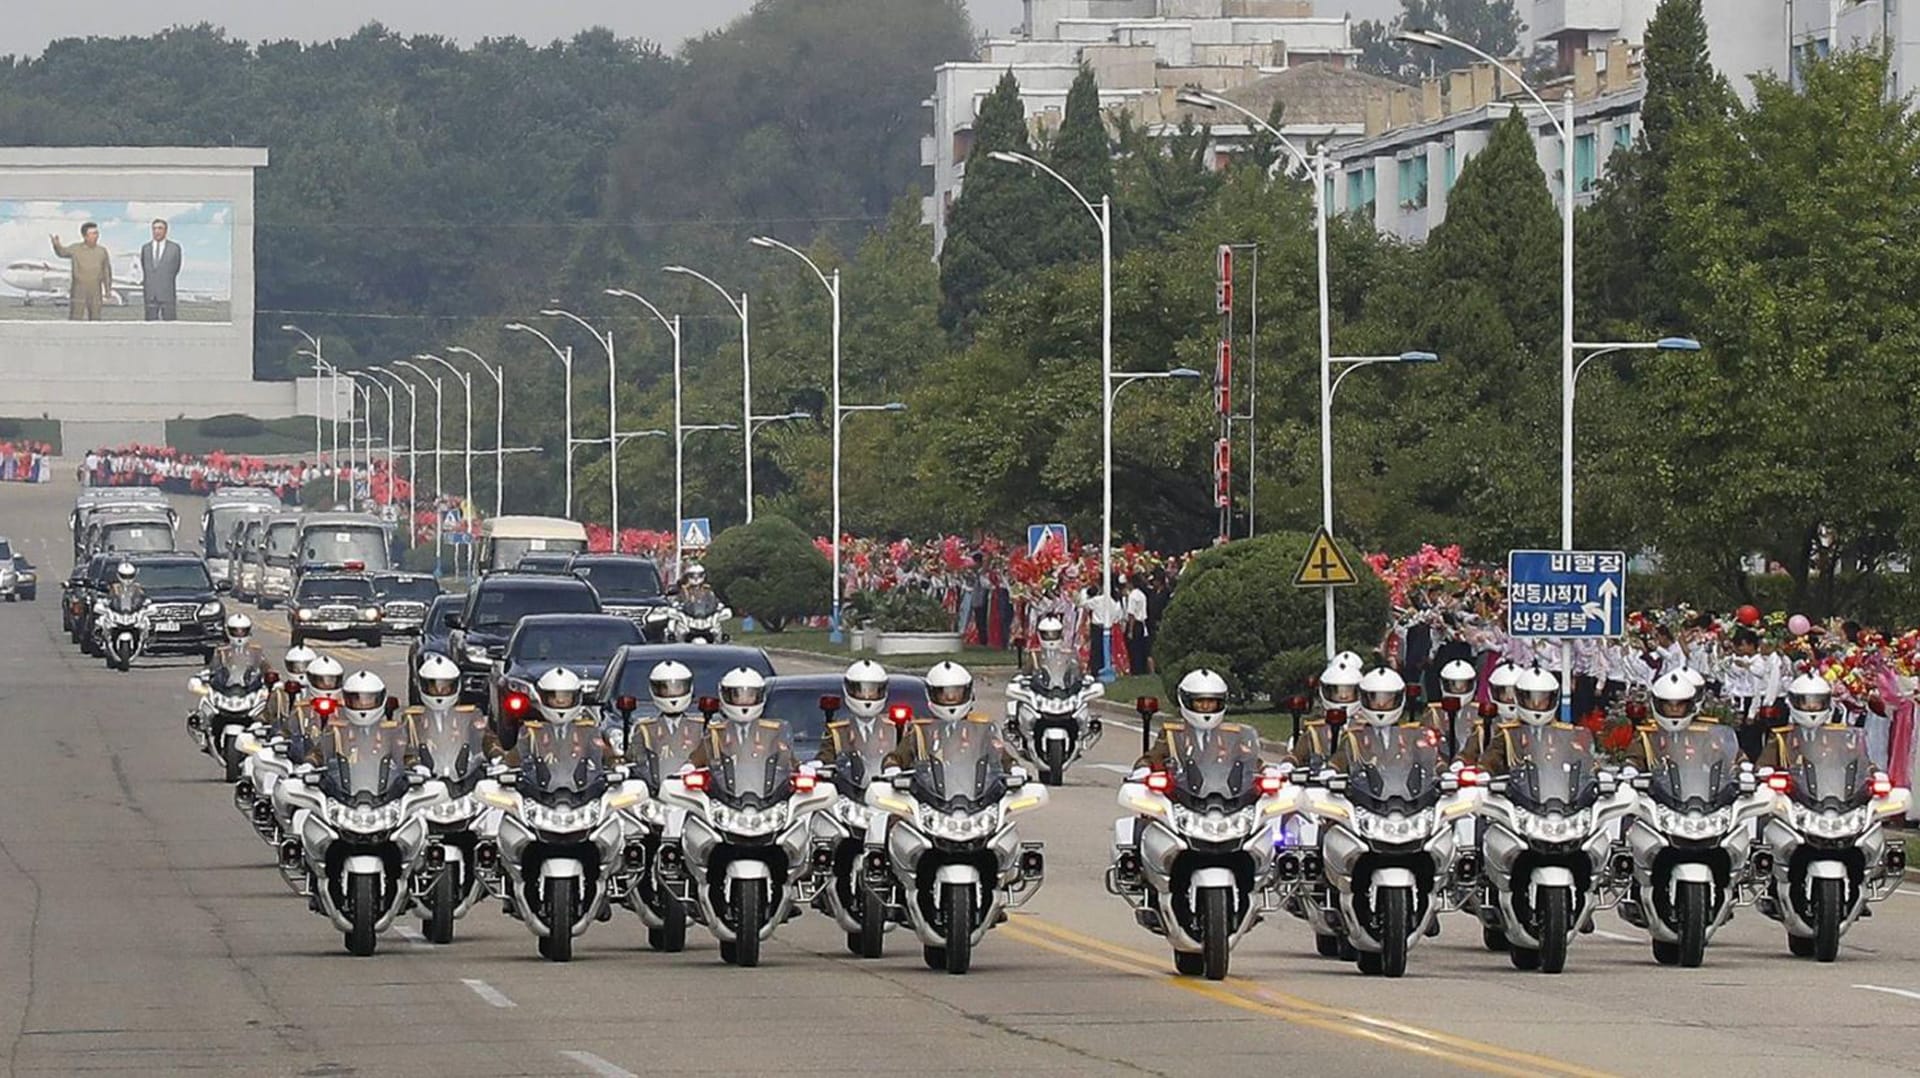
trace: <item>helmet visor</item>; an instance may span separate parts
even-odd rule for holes
[[[380,708],[384,702],[384,694],[370,691],[361,691],[344,694],[343,703],[346,708],[353,711],[370,711]]]
[[[1404,692],[1383,690],[1365,693],[1362,702],[1363,707],[1367,710],[1375,712],[1387,712],[1402,708],[1404,699]]]
[[[1474,689],[1475,683],[1474,679],[1448,679],[1442,678],[1442,690],[1445,695],[1460,697],[1471,695]]]
[[[423,695],[435,697],[450,697],[456,695],[458,691],[458,678],[432,678],[422,680],[420,688]]]
[[[759,685],[738,685],[734,686],[723,686],[721,692],[723,703],[730,706],[743,708],[760,705],[764,700],[764,687]]]
[[[1334,683],[1322,685],[1322,696],[1327,703],[1340,706],[1350,706],[1358,700],[1359,692],[1357,684],[1349,683]]]
[[[1510,705],[1516,703],[1516,692],[1514,686],[1510,684],[1493,684],[1491,689],[1492,698],[1498,703]]]
[[[1829,710],[1831,704],[1831,694],[1823,692],[1790,693],[1789,704],[1792,710],[1803,712],[1817,712]]]
[[[1671,698],[1660,697],[1654,700],[1654,710],[1662,717],[1677,719],[1689,716],[1693,708],[1693,701],[1691,697]]]
[[[875,702],[885,699],[887,692],[887,683],[883,680],[862,680],[846,679],[843,685],[845,696],[849,699],[865,702]]]
[[[1558,702],[1558,691],[1543,689],[1520,691],[1517,695],[1517,703],[1520,708],[1533,712],[1546,712],[1556,709]]]
[[[561,689],[541,690],[539,694],[542,705],[546,709],[559,711],[572,709],[580,705],[580,693],[574,688]]]
[[[657,698],[665,698],[669,699],[692,695],[692,684],[690,679],[685,678],[654,679],[650,683],[650,694]]]
[[[1040,641],[1043,646],[1059,645],[1064,639],[1064,630],[1057,626],[1046,626],[1039,629],[1038,636]]]
[[[339,690],[342,680],[342,676],[337,674],[321,674],[315,673],[310,678],[313,689],[318,691],[329,692]]]
[[[297,677],[304,676],[307,670],[309,664],[304,661],[296,661],[287,662],[287,673],[291,676]]]
[[[1204,694],[1185,696],[1183,700],[1183,707],[1197,714],[1210,715],[1223,713],[1227,705],[1226,697],[1222,695]]]
[[[928,696],[930,703],[938,706],[951,707],[966,705],[972,696],[972,687],[969,683],[960,685],[928,686]]]

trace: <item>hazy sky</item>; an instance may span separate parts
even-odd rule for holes
[[[719,26],[750,8],[752,0],[433,0],[121,0],[82,0],[78,3],[8,0],[0,19],[0,55],[38,55],[50,40],[63,37],[143,35],[175,24],[214,23],[240,39],[328,39],[349,34],[374,19],[403,34],[434,33],[469,41],[482,37],[516,35],[538,43],[572,35],[584,27],[603,24],[623,36],[647,37],[675,46],[685,38]],[[994,35],[1003,35],[1020,22],[1021,0],[968,0],[977,26]],[[1351,11],[1357,17],[1376,17],[1399,10],[1398,0],[1318,0],[1323,15]]]

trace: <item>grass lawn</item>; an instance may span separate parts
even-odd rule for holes
[[[59,421],[40,418],[0,418],[0,441],[39,443],[51,445],[56,456],[62,453]]]
[[[256,435],[217,437],[203,433],[198,419],[179,419],[166,421],[167,442],[171,446],[186,453],[203,454],[218,450],[234,454],[269,455],[312,454],[314,425],[311,417],[288,417],[261,421],[263,429]]]
[[[827,629],[789,629],[780,633],[760,632],[734,634],[735,643],[765,648],[801,651],[829,657],[851,659],[857,655],[877,659],[887,666],[899,666],[905,669],[923,669],[950,659],[972,668],[1015,668],[1020,660],[1016,652],[978,647],[967,647],[958,652],[938,654],[880,657],[869,651],[854,654],[845,644],[834,644],[829,641]]]

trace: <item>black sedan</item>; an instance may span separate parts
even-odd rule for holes
[[[843,682],[840,674],[796,674],[773,677],[769,681],[765,718],[787,722],[797,758],[807,760],[815,757],[824,734],[826,714],[821,705],[823,697],[842,702]],[[891,674],[888,680],[888,708],[903,707],[910,718],[926,718],[929,714],[925,679],[915,675]],[[843,705],[836,713],[837,717],[847,717]]]
[[[626,646],[644,642],[639,627],[631,620],[613,615],[591,614],[539,614],[521,618],[500,659],[495,660],[492,697],[496,728],[504,739],[532,709],[536,681],[551,669],[566,668],[580,677],[588,694],[594,693],[611,659]]]
[[[615,703],[622,697],[632,697],[637,703],[635,717],[653,715],[649,681],[650,672],[660,661],[677,661],[687,666],[693,675],[693,689],[696,701],[703,697],[717,697],[719,681],[726,672],[737,667],[751,668],[769,679],[776,674],[771,661],[762,649],[737,645],[647,644],[622,648],[607,666],[597,694],[602,710],[603,729],[619,729],[622,720]]]

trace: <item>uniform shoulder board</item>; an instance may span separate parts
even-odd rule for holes
[[[759,726],[763,729],[779,729],[783,724],[775,720],[767,720],[763,719],[759,721]]]
[[[476,704],[457,704],[453,710],[458,713],[473,713],[479,710]]]
[[[408,707],[404,710],[404,714],[410,717],[424,715],[425,711],[424,706],[418,705],[413,705]]]
[[[1496,728],[1500,730],[1511,730],[1519,728],[1522,724],[1517,721],[1503,721],[1496,724]]]
[[[1186,725],[1184,720],[1163,720],[1162,725],[1163,731],[1174,732],[1184,729]]]
[[[1657,732],[1661,729],[1657,724],[1649,722],[1639,724],[1635,727],[1636,731],[1643,733],[1650,733]]]
[[[1696,717],[1694,721],[1697,723],[1709,725],[1720,725],[1719,719],[1709,716],[1702,715]]]
[[[1784,735],[1791,732],[1794,727],[1790,724],[1770,728],[1770,733],[1777,735]]]
[[[848,728],[849,724],[848,720],[840,719],[830,720],[825,727],[830,730],[843,729]]]

